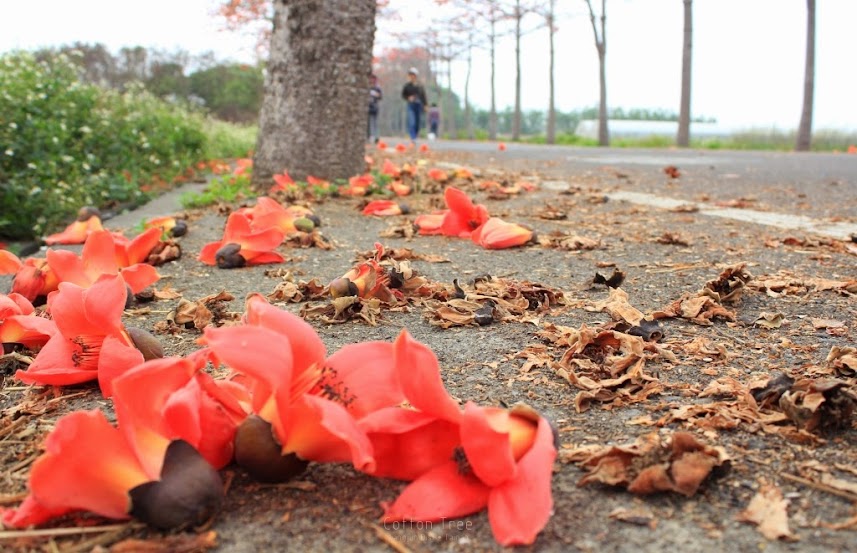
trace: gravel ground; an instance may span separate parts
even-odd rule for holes
[[[490,199],[473,184],[467,190],[494,215],[532,226],[542,237],[559,230],[597,241],[596,249],[567,251],[537,245],[489,252],[467,241],[438,237],[380,238],[386,228],[412,220],[412,216],[384,219],[361,216],[355,199],[333,199],[312,206],[335,249],[282,249],[295,279],[327,282],[345,273],[374,242],[448,259],[444,264],[415,260],[412,265],[429,280],[447,284],[456,278],[470,291],[474,277],[487,274],[516,286],[527,280],[562,294],[565,303],[515,321],[444,329],[429,324],[427,306],[414,305],[405,311],[384,311],[376,327],[356,320],[333,325],[312,321],[330,352],[355,341],[392,340],[404,327],[437,353],[448,389],[457,399],[497,405],[526,401],[556,423],[562,444],[553,482],[555,513],[531,549],[539,551],[854,551],[857,508],[857,437],[854,414],[824,413],[839,426],[809,433],[787,420],[771,424],[745,417],[737,394],[702,395],[711,382],[730,379],[744,388],[782,372],[793,378],[835,376],[826,358],[833,347],[854,347],[857,310],[854,294],[842,288],[823,289],[818,279],[841,282],[857,279],[857,257],[848,244],[751,224],[604,200],[605,193],[621,188],[698,199],[698,193],[683,191],[685,176],[669,181],[658,163],[613,169],[566,169],[548,160],[527,161],[493,152],[427,154],[428,166],[462,162],[477,171],[476,179],[553,181],[548,186],[504,200]],[[395,546],[417,551],[492,551],[502,549],[494,542],[485,512],[443,525],[388,525],[378,531],[379,502],[393,500],[404,484],[365,477],[344,466],[312,464],[299,485],[257,485],[237,468],[225,469],[232,479],[225,507],[209,528],[217,533],[218,551],[383,551]],[[582,390],[565,379],[560,362],[567,348],[543,334],[552,325],[574,328],[611,327],[611,316],[595,307],[611,296],[609,287],[591,284],[597,272],[607,276],[617,267],[626,274],[621,286],[632,305],[644,313],[661,310],[686,294],[693,295],[728,268],[742,264],[752,276],[740,300],[727,306],[737,319],[702,326],[681,318],[663,319],[662,353],[649,352],[644,371],[658,388],[649,394],[626,387],[606,401],[576,402]],[[654,432],[665,439],[682,430],[721,450],[731,460],[715,470],[690,498],[674,492],[642,496],[605,484],[578,485],[587,472],[580,464],[588,447],[622,445]],[[225,290],[236,298],[227,309],[242,312],[244,296],[252,292],[271,293],[283,277],[265,275],[270,266],[223,270],[205,266],[194,258],[204,243],[220,238],[226,216],[212,209],[190,213],[190,233],[181,240],[184,257],[159,268],[163,278],[156,287],[168,285],[192,301]],[[70,408],[110,407],[93,387],[84,386],[61,391],[74,396],[2,437],[3,494],[24,492],[27,470],[17,465],[35,450],[45,429]],[[808,200],[785,183],[782,190],[766,173],[757,180],[751,172],[733,177],[711,176],[686,188],[704,186],[713,198],[762,193],[756,203],[774,193],[776,209],[800,213]],[[739,520],[755,495],[770,485],[782,491],[791,537],[770,541],[753,525]],[[160,534],[131,525],[99,537],[8,540],[3,547],[38,551],[60,549],[87,551],[132,537],[158,541]],[[38,388],[22,388],[7,375],[0,391],[0,430],[15,422],[16,407],[45,393]],[[137,211],[111,219],[107,226],[127,231],[143,218],[179,212],[175,192]],[[126,323],[153,331],[179,300],[166,300],[126,313]],[[158,335],[170,355],[192,351],[199,331]],[[817,216],[849,218],[847,205],[829,201]],[[820,483],[828,475],[854,487],[839,494]],[[756,322],[764,314],[782,315],[780,327],[768,328]],[[429,208],[431,196],[409,199],[415,214]],[[781,294],[758,283],[788,281],[790,288]],[[565,215],[564,219],[542,219],[546,206]],[[854,197],[854,183],[839,183],[844,196]],[[389,154],[395,162],[413,161],[414,155]],[[854,391],[854,373],[838,376]],[[527,367],[527,351],[542,363]],[[0,276],[0,289],[8,289],[9,278]],[[282,305],[298,313],[302,303]],[[819,328],[820,320],[838,322]],[[780,413],[775,405],[764,413]]]

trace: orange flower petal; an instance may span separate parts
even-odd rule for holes
[[[385,522],[402,521],[417,521],[432,522],[446,519],[462,517],[482,510],[487,506],[490,489],[471,474],[462,475],[457,464],[453,461],[447,461],[424,474],[407,486],[395,502],[386,509],[383,518]]]
[[[487,249],[502,249],[520,246],[525,244],[532,240],[533,231],[515,223],[509,223],[497,217],[491,217],[471,234],[471,238],[473,242]]]

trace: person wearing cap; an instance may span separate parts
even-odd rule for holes
[[[402,92],[403,99],[407,101],[407,128],[412,144],[414,144],[419,134],[420,128],[420,121],[422,114],[426,108],[427,102],[425,89],[418,81],[419,72],[416,68],[411,67],[408,72],[408,81],[404,86]]]

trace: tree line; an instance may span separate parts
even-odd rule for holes
[[[236,123],[257,123],[264,87],[264,65],[251,65],[219,61],[210,53],[194,56],[180,50],[169,52],[141,47],[126,47],[113,54],[102,44],[75,43],[57,48],[40,49],[34,53],[37,59],[43,60],[65,53],[78,70],[78,76],[82,82],[116,90],[125,90],[134,83],[142,84],[148,91],[161,98],[203,107],[213,116],[219,119]]]

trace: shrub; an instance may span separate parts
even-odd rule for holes
[[[0,142],[6,149],[0,153],[0,203],[5,206],[15,206],[15,210],[5,210],[0,220],[0,235],[12,238],[28,238],[56,230],[70,220],[82,205],[93,205],[101,208],[145,201],[147,195],[140,187],[170,182],[201,157],[205,144],[202,115],[162,101],[136,87],[120,94],[78,81],[75,67],[66,55],[39,61],[30,54],[17,52],[0,56]]]

